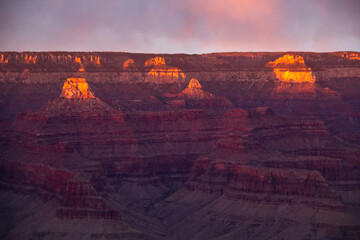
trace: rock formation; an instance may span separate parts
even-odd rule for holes
[[[280,80],[280,83],[275,90],[275,94],[274,98],[282,102],[285,102],[289,99],[306,99],[311,101],[315,101],[316,97],[316,89],[315,82],[316,78],[313,74],[310,68],[306,65],[303,57],[296,55],[287,54],[271,62],[267,63],[266,66],[273,68],[273,72],[275,73],[277,79]]]
[[[194,78],[189,81],[188,87],[178,94],[179,97],[183,97],[187,99],[200,100],[208,100],[215,99],[216,97],[210,93],[207,92],[203,90],[201,85],[197,79]]]
[[[98,56],[93,56],[95,57],[91,56],[90,57],[90,62],[95,64],[100,65],[101,64],[100,61],[100,57]]]
[[[126,71],[134,71],[138,70],[138,66],[136,65],[134,60],[132,59],[127,59],[123,64],[123,70]]]
[[[341,54],[343,55],[342,56],[345,58],[352,60],[360,60],[360,54],[358,53],[353,52],[347,53],[349,52],[345,52]]]
[[[80,66],[78,71],[80,72],[84,72],[84,68],[82,63],[81,58],[76,56],[75,58],[75,62],[79,64]]]
[[[150,67],[159,66],[166,65],[165,60],[163,57],[156,56],[158,57],[151,58],[146,60],[145,65],[145,67]]]
[[[1,54],[0,61],[0,63],[8,63],[8,59],[4,59],[4,54]]]
[[[165,96],[172,100],[169,100],[168,102],[173,101],[177,99],[184,99],[187,106],[198,107],[223,107],[227,108],[232,106],[231,102],[226,98],[224,97],[218,97],[208,92],[203,90],[201,85],[199,81],[194,78],[189,81],[188,87],[186,88],[181,92],[177,94],[165,94]]]
[[[145,82],[147,82],[159,84],[167,84],[171,83],[184,82],[186,77],[185,73],[180,69],[175,67],[168,66],[165,62],[164,58],[160,57],[156,57],[154,58],[148,59],[145,63],[145,67],[150,68],[148,67],[152,67],[150,71],[147,74],[147,78],[146,76]]]
[[[210,162],[206,159],[205,163],[197,162],[194,164],[193,175],[190,176],[189,181],[184,187],[190,191],[201,191],[211,193],[220,193],[229,198],[241,199],[253,201],[252,197],[258,201],[270,194],[284,195],[281,200],[286,202],[286,196],[290,196],[289,201],[294,201],[291,196],[303,197],[309,199],[305,199],[304,203],[311,202],[311,204],[316,204],[316,199],[323,200],[328,200],[328,204],[327,208],[342,209],[343,206],[338,195],[326,183],[323,177],[318,172],[312,171],[277,169],[238,165],[224,161],[220,162]],[[319,206],[323,207],[325,202],[321,201]],[[256,197],[251,195],[251,193],[257,193]]]
[[[276,74],[276,78],[283,82],[302,83],[307,82],[314,83],[316,79],[311,70],[305,63],[304,58],[297,55],[287,54],[267,64],[268,67],[272,67],[275,74]]]
[[[84,78],[68,78],[66,82],[64,84],[62,91],[60,95],[60,98],[77,99],[82,99],[95,98],[93,94],[90,90],[88,84]]]
[[[28,64],[35,64],[37,59],[37,56],[33,56],[31,55],[25,54],[24,58],[24,62]]]

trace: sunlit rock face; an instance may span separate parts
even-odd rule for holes
[[[138,68],[133,59],[127,59],[123,64],[123,70],[126,71],[130,71],[137,70]]]
[[[82,64],[81,58],[77,57],[75,57],[75,62],[80,63],[78,64]]]
[[[34,56],[25,54],[24,58],[24,62],[28,64],[35,64],[37,59],[37,56]]]
[[[303,57],[291,54],[287,54],[279,58],[272,62],[270,62],[265,66],[272,67],[275,74],[276,74],[276,78],[283,82],[302,83],[309,82],[314,83],[316,79],[312,72],[311,68],[306,65]]]
[[[178,82],[183,82],[185,79],[185,73],[184,73],[179,69],[171,67],[166,66],[166,67],[159,69],[161,68],[155,68],[148,72],[146,79],[146,82],[151,82],[159,84],[164,84]]]
[[[198,80],[194,78],[192,78],[189,83],[188,86],[188,88],[197,88],[201,89],[202,87]]]
[[[344,52],[346,53],[342,53],[342,57],[352,60],[359,60],[360,62],[360,54],[358,53],[352,53]]]
[[[216,97],[212,94],[203,90],[202,91],[202,87],[200,83],[197,79],[194,78],[190,80],[190,81],[187,88],[182,91],[179,95],[179,96],[184,97],[190,99],[212,99]]]
[[[100,57],[98,56],[93,56],[95,57],[91,56],[90,57],[90,62],[95,64],[100,65],[101,64],[100,61]]]
[[[156,57],[146,60],[145,65],[145,67],[151,67],[156,66],[163,65],[167,64],[165,63],[165,59],[162,57]]]
[[[76,99],[82,99],[95,98],[93,94],[90,90],[88,84],[84,78],[68,78],[66,82],[64,84],[62,92],[60,96],[61,98]]]
[[[79,72],[84,72],[84,68],[80,57],[75,57],[75,62],[80,64]]]
[[[1,63],[8,63],[8,59],[5,59],[4,55],[2,54],[1,53],[0,62]]]
[[[225,97],[219,97],[212,94],[208,92],[203,90],[200,83],[196,78],[192,78],[189,83],[187,88],[186,88],[181,92],[177,94],[165,94],[165,98],[166,97],[170,99],[167,103],[179,105],[182,103],[179,100],[185,101],[184,102],[187,107],[201,107],[199,108],[206,107],[204,108],[211,107],[215,107],[213,108],[222,107],[225,109],[232,106],[230,100]]]
[[[173,67],[166,65],[164,58],[160,57],[156,57],[154,58],[148,59],[145,63],[145,67],[152,67],[152,68],[147,74],[145,81],[148,82],[159,84],[166,84],[178,82],[184,82],[186,77],[185,73],[180,69],[179,68]]]

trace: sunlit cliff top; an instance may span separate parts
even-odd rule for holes
[[[188,86],[188,88],[197,88],[201,89],[202,87],[198,80],[194,78],[192,78],[189,83]]]
[[[147,60],[146,59],[145,66],[146,67],[150,67],[154,66],[165,65],[166,63],[165,64],[165,59],[162,57],[153,57],[155,58],[151,58]]]
[[[308,68],[305,63],[304,59],[302,56],[290,54],[283,55],[285,56],[280,57],[274,61],[268,63],[267,66],[277,68]]]
[[[61,98],[76,99],[82,99],[95,98],[93,94],[90,90],[88,84],[84,78],[68,78],[66,82],[64,83],[61,95],[60,96]]]
[[[314,83],[316,79],[315,75],[313,74],[311,69],[306,65],[303,57],[297,55],[287,54],[265,65],[273,68],[273,72],[276,74],[276,78],[283,82],[303,83],[306,82]]]

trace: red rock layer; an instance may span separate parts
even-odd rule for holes
[[[0,167],[1,175],[1,179],[12,183],[28,185],[41,187],[49,191],[59,193],[65,193],[65,185],[67,181],[77,174],[67,169],[61,169],[53,168],[49,166],[45,165],[41,165],[34,163],[29,163],[10,161],[2,161]]]
[[[319,172],[302,170],[286,169],[282,170],[273,168],[266,168],[240,165],[232,162],[222,162],[205,159],[196,161],[188,182],[184,186],[184,190],[192,192],[193,191],[209,194],[221,195],[227,199],[235,200],[243,200],[258,203],[304,204],[317,209],[324,209],[340,211],[344,211],[344,206],[339,195],[329,186]]]

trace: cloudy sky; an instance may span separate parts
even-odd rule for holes
[[[7,51],[13,50],[20,51],[116,51],[166,53],[198,53],[232,51],[330,51],[347,50],[360,51],[360,0],[172,0],[0,0],[0,51]]]

